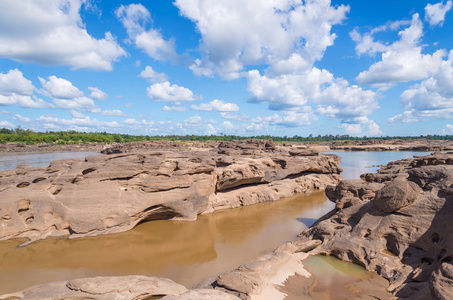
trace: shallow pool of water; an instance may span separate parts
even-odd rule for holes
[[[34,167],[43,166],[47,166],[52,161],[61,159],[74,158],[84,158],[91,155],[97,155],[100,153],[88,151],[84,151],[82,152],[60,152],[38,153],[0,153],[0,170],[10,170],[14,169],[19,165],[28,165]]]

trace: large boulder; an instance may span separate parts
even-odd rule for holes
[[[376,196],[373,202],[381,211],[390,213],[391,212],[397,212],[402,208],[407,206],[415,202],[419,198],[422,191],[420,187],[416,183],[400,180],[394,180],[386,185],[376,193]]]

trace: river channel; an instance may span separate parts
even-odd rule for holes
[[[36,284],[83,277],[137,274],[152,276],[166,277],[190,287],[204,279],[234,268],[263,254],[270,252],[283,243],[295,239],[298,234],[313,224],[318,218],[334,208],[334,204],[328,200],[323,192],[315,192],[308,195],[299,195],[270,203],[264,203],[202,215],[195,222],[155,221],[144,223],[127,232],[103,236],[71,240],[52,239],[39,241],[25,247],[17,248],[24,241],[14,240],[0,242],[0,294],[14,292]],[[425,154],[418,152],[332,152],[342,157],[343,176],[345,179],[358,178],[361,173],[376,171],[370,166],[384,164],[393,160]],[[38,165],[45,165],[53,159],[66,158],[53,153],[47,157],[48,161],[42,159],[42,154],[36,154],[40,162],[35,161],[32,154],[25,160],[21,160],[19,164]],[[15,155],[8,154],[9,160],[0,153],[0,170],[11,169],[11,163],[5,167],[4,162],[10,163]],[[69,153],[78,155],[69,157],[79,157],[93,154]]]

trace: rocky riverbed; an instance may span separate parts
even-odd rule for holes
[[[331,255],[346,261],[353,262],[377,273],[381,277],[351,286],[361,298],[453,299],[453,241],[450,237],[453,211],[453,153],[439,153],[389,163],[376,174],[363,174],[363,180],[346,180],[335,186],[339,176],[338,156],[318,154],[324,148],[290,147],[267,142],[251,146],[252,142],[236,143],[218,145],[214,150],[180,151],[151,151],[140,153],[119,147],[107,151],[110,155],[89,157],[84,160],[67,160],[56,162],[45,168],[20,167],[12,171],[0,173],[1,218],[3,238],[26,237],[33,240],[59,235],[78,237],[127,230],[138,222],[161,218],[192,220],[197,214],[264,201],[273,201],[293,193],[325,188],[329,199],[336,203],[336,209],[319,220],[309,229],[301,233],[297,240],[284,244],[272,252],[212,279],[207,279],[191,290],[164,279],[145,277],[109,277],[91,278],[32,287],[16,294],[0,296],[0,299],[41,299],[38,294],[47,299],[76,298],[105,299],[144,299],[153,295],[167,295],[162,299],[285,299],[303,299],[310,296],[311,275],[303,268],[303,260],[310,255]],[[102,201],[95,201],[93,194],[102,190]],[[296,292],[293,288],[294,282],[303,287]],[[90,208],[82,212],[81,206]],[[98,188],[105,183],[106,189]],[[57,214],[59,218],[48,218]]]
[[[321,155],[322,147],[285,147],[269,141],[249,141],[245,142],[225,142],[212,149],[194,150],[168,149],[133,151],[117,146],[105,150],[106,155],[89,156],[84,159],[66,159],[54,161],[47,167],[18,166],[15,170],[0,172],[0,240],[15,238],[27,238],[31,241],[52,237],[63,237],[74,238],[121,232],[131,229],[140,222],[166,219],[192,221],[200,214],[289,197],[296,193],[307,193],[315,189],[324,189],[327,185],[337,183],[341,178],[340,158],[335,155]]]

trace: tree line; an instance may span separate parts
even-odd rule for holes
[[[222,134],[218,135],[158,135],[154,136],[121,134],[116,133],[98,132],[57,131],[35,132],[29,129],[23,129],[19,127],[15,129],[10,129],[4,128],[0,129],[0,144],[13,143],[23,143],[31,145],[44,143],[51,144],[78,144],[101,143],[105,144],[141,141],[166,140],[171,141],[225,141],[251,139],[257,139],[272,140],[278,142],[317,142],[340,141],[382,140],[399,139],[403,140],[416,139],[441,140],[453,140],[453,135],[434,135],[379,137],[355,137],[347,135],[319,135],[315,136],[311,134],[306,137],[296,135],[291,137],[287,136],[273,136],[269,135],[249,136],[226,135]]]

